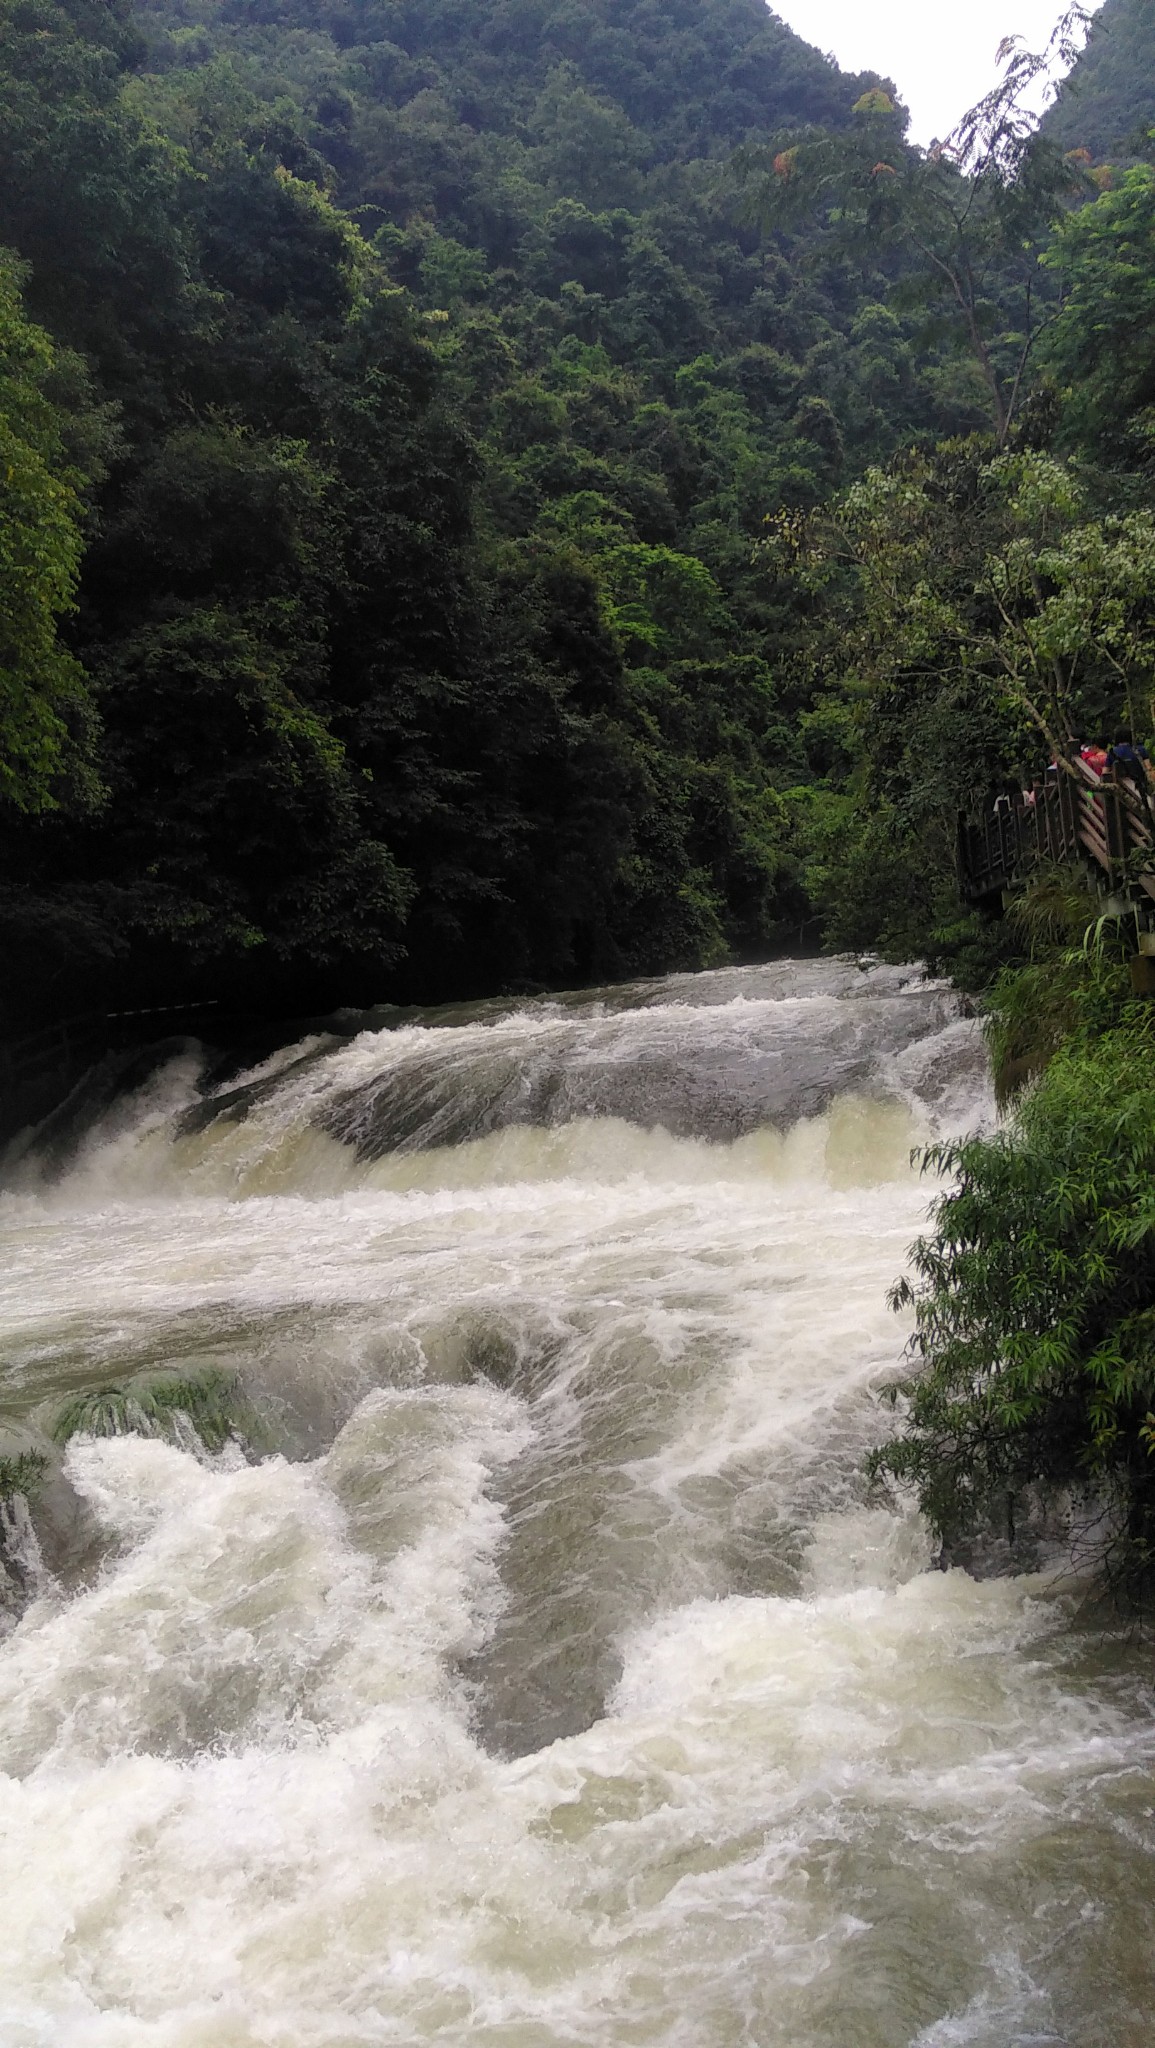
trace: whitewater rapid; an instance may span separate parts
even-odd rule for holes
[[[0,1612],[0,2041],[4,2048],[348,2048],[432,2042],[495,2048],[1006,2048],[1012,2043],[1128,2048],[1151,2040],[1155,1735],[1144,1650],[1082,1630],[1072,1583],[939,1571],[917,1515],[870,1498],[860,1468],[905,1336],[885,1302],[931,1192],[908,1164],[911,1145],[990,1118],[981,1038],[950,992],[905,971],[835,961],[727,971],[577,997],[370,1021],[351,1035],[317,1033],[244,1075],[213,1082],[198,1047],[177,1048],[130,1097],[10,1162],[0,1206],[0,1451],[41,1447],[54,1465],[37,1517],[40,1548]],[[239,1377],[245,1438],[209,1455],[190,1434],[74,1438],[60,1458],[50,1424],[70,1395],[214,1367]]]

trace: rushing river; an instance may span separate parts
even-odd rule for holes
[[[1137,2048],[1155,2038],[1155,1733],[1146,1650],[1084,1631],[1064,1581],[937,1571],[919,1520],[866,1497],[861,1453],[884,1427],[872,1389],[893,1370],[904,1336],[884,1301],[929,1195],[907,1162],[911,1143],[989,1114],[978,1032],[948,993],[903,970],[789,962],[551,1001],[491,1006],[300,1045],[205,1096],[194,1051],[180,1054],[67,1148],[26,1157],[0,1200],[3,1446],[37,1445],[69,1395],[168,1371],[237,1373],[254,1422],[247,1442],[209,1456],[190,1433],[73,1438],[38,1508],[40,1545],[13,1527],[0,1670],[0,2041],[4,2048],[338,2048],[434,2042],[504,2048],[1007,2048],[1010,2043]]]

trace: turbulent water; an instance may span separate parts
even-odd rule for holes
[[[884,1428],[872,1391],[893,1369],[904,1336],[884,1300],[928,1199],[907,1161],[912,1142],[988,1114],[980,1041],[949,993],[898,969],[788,963],[517,1006],[494,1005],[307,1042],[206,1095],[192,1047],[75,1140],[26,1153],[1,1200],[4,1450],[41,1444],[67,1396],[217,1366],[240,1376],[248,1439],[210,1456],[191,1433],[73,1438],[29,1528],[7,1511],[7,1630],[0,1648],[0,2040],[5,2048],[339,2048],[432,2042],[494,2048],[1006,2048],[1011,2043],[1130,2048],[1153,2038],[1154,1729],[1145,1650],[1083,1633],[1065,1581],[937,1571],[917,1517],[870,1501],[860,1478],[862,1451]]]

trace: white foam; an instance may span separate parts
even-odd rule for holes
[[[1041,2008],[1033,1970],[1047,1944],[1027,1912],[1007,1917],[998,1866],[1008,1858],[1028,1889],[1048,1867],[1048,1841],[1100,1776],[1147,1766],[1151,1730],[1065,1685],[1053,1649],[1060,1618],[1039,1588],[932,1574],[902,1585],[814,1599],[697,1601],[634,1634],[610,1713],[584,1734],[511,1764],[488,1758],[469,1735],[466,1698],[438,1667],[460,1624],[440,1597],[443,1562],[426,1554],[402,1603],[389,1600],[391,1564],[341,1541],[338,1521],[318,1510],[317,1475],[283,1466],[263,1475],[189,1475],[201,1538],[229,1531],[199,1577],[150,1536],[71,1610],[93,1702],[109,1699],[95,1727],[76,1710],[25,1777],[0,1780],[7,2012],[36,2046],[210,2042],[571,2041],[741,2039],[753,2024],[770,2047],[827,2042],[830,2015],[855,2016],[859,2038],[884,2042],[975,2040],[974,2013],[993,2003],[1007,2025]],[[226,1740],[181,1753],[151,1620],[159,1604],[173,1619],[163,1660],[219,1696],[254,1639],[300,1711],[272,1726],[251,1708]],[[439,1540],[470,1523],[476,1494],[451,1485],[438,1510]],[[58,1624],[31,1625],[14,1653],[45,1656]],[[886,1982],[913,1945],[923,1969]],[[1005,1998],[1013,1955],[1024,1999]],[[429,1633],[414,1660],[411,1641],[424,1612]],[[136,1454],[114,1445],[104,1475]],[[1130,1882],[1130,1858],[1119,1845],[1117,1881]],[[129,1476],[138,1493],[153,1444]]]
[[[1151,1857],[1151,1717],[1131,1667],[1088,1660],[1052,1585],[935,1572],[919,1519],[865,1499],[860,1453],[880,1427],[870,1388],[896,1364],[903,1336],[884,1299],[932,1191],[908,1167],[909,1145],[982,1106],[973,1027],[906,971],[789,963],[630,992],[635,1008],[561,1002],[454,1028],[369,1034],[310,1063],[271,1065],[249,1118],[180,1137],[171,1118],[195,1088],[186,1062],[94,1137],[64,1183],[6,1198],[2,1328],[8,1395],[48,1419],[63,1393],[158,1367],[224,1359],[299,1458],[207,1459],[154,1438],[73,1442],[65,1462],[86,1542],[0,1647],[0,2040],[5,2048],[347,2048],[429,2042],[497,2048],[991,2048],[1053,2028],[1076,2048],[1133,2048],[1132,2014],[1150,2009],[1137,1858]],[[834,1048],[879,1042],[874,1086],[727,1143],[588,1114],[369,1160],[317,1127],[317,1107],[437,1045],[441,1078],[456,1057],[618,1063],[759,1051],[819,1030]],[[891,1045],[881,1004],[923,1004]]]
[[[97,1121],[62,1177],[27,1157],[14,1184],[55,1212],[139,1201],[302,1195],[323,1198],[368,1187],[411,1188],[559,1176],[613,1180],[631,1172],[704,1178],[773,1170],[788,1176],[836,1164],[842,1152],[852,1179],[892,1174],[898,1137],[910,1143],[969,1120],[989,1091],[978,1026],[961,1017],[952,992],[905,970],[832,963],[781,963],[778,970],[734,970],[636,990],[632,1008],[546,1003],[450,1026],[397,1025],[333,1044],[315,1035],[219,1089],[200,1108],[216,1118],[181,1136],[180,1113],[197,1105],[196,1055],[183,1053]],[[677,1154],[666,1129],[698,1134],[699,1154]],[[29,1207],[8,1196],[0,1208],[28,1225]],[[848,1101],[858,1102],[859,1148],[847,1132]],[[326,1133],[367,1138],[360,1151]],[[792,990],[801,965],[806,993]],[[720,984],[712,1000],[700,984]]]

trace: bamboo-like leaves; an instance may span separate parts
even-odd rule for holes
[[[933,1208],[933,1229],[911,1248],[911,1273],[892,1290],[893,1305],[915,1316],[910,1353],[921,1365],[887,1392],[909,1404],[902,1429],[870,1461],[874,1475],[912,1482],[933,1525],[948,1541],[991,1519],[1000,1524],[1008,1503],[1027,1488],[1051,1497],[1074,1490],[1114,1502],[1134,1544],[1147,1545],[1155,1534],[1155,1095],[1151,1084],[1155,1029],[1142,1005],[1120,1003],[1112,1030],[1076,1033],[998,1135],[927,1149],[923,1166],[952,1176]]]

